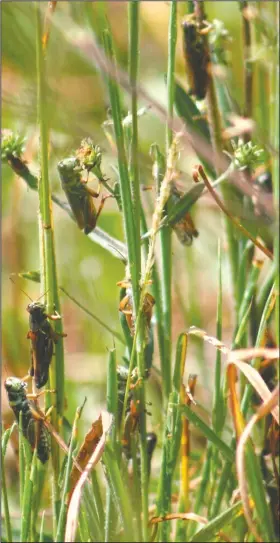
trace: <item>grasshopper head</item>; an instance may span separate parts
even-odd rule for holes
[[[25,382],[15,377],[8,377],[4,383],[5,388],[8,393],[17,393],[21,392],[26,389],[27,385]]]
[[[73,175],[78,172],[78,174],[81,170],[81,166],[80,168],[79,161],[74,157],[69,157],[60,161],[57,166],[60,175],[64,182],[68,179],[72,179]]]
[[[28,313],[40,316],[39,315],[43,316],[43,314],[45,311],[45,304],[38,302],[37,303],[36,301],[29,304],[28,303],[27,309]]]

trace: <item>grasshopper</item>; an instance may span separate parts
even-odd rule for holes
[[[47,319],[56,320],[61,319],[61,316],[56,312],[52,315],[47,313],[45,304],[39,302],[40,297],[37,301],[33,301],[27,293],[22,288],[21,290],[31,301],[26,308],[29,314],[29,330],[26,338],[31,340],[31,351],[30,349],[31,366],[29,370],[29,376],[35,378],[35,384],[38,389],[42,388],[47,383],[49,376],[49,366],[50,366],[53,354],[53,344],[57,342],[60,337],[66,337],[67,334],[55,332]],[[11,281],[14,282],[12,278],[10,277]],[[45,295],[44,293],[41,297]]]
[[[138,371],[136,367],[131,374],[131,383],[128,398],[128,403],[125,414],[124,432],[121,438],[122,445],[125,456],[129,461],[132,457],[132,439],[138,445],[139,434],[138,430],[140,417],[139,403],[137,390],[141,380],[138,377]],[[128,368],[124,366],[117,366],[118,399],[118,426],[120,424],[123,408],[126,384],[129,372]],[[152,455],[157,442],[157,436],[152,432],[146,434],[146,438],[148,463],[148,469],[150,474],[150,468]],[[138,449],[137,456],[137,461],[140,462],[140,453]],[[148,378],[149,374],[145,377]]]
[[[29,371],[29,375],[35,378],[35,383],[37,388],[42,388],[47,383],[49,375],[49,368],[53,354],[53,344],[58,342],[59,337],[66,337],[66,334],[60,334],[54,331],[47,319],[56,320],[61,318],[58,314],[52,315],[46,313],[46,308],[44,304],[35,301],[27,305],[27,310],[29,313],[29,324],[30,328],[26,337],[31,340],[31,366]]]
[[[9,404],[15,415],[17,422],[19,422],[20,412],[22,412],[22,429],[24,437],[26,438],[33,450],[37,447],[37,456],[42,463],[46,463],[49,458],[50,452],[50,436],[48,431],[44,424],[44,420],[48,415],[48,413],[45,415],[41,412],[34,401],[41,393],[35,395],[26,393],[27,383],[15,377],[8,377],[4,384],[8,396]]]
[[[193,13],[184,18],[182,23],[183,33],[183,45],[185,60],[186,71],[190,87],[189,94],[194,95],[197,100],[201,100],[205,98],[208,87],[209,77],[209,71],[210,59],[208,49],[207,49],[203,35],[208,29],[200,29],[198,24],[195,19]]]
[[[98,198],[100,191],[100,184],[97,192],[86,185],[86,181],[82,181],[82,173],[83,169],[77,157],[69,157],[59,162],[57,167],[59,172],[62,186],[72,210],[76,221],[80,229],[83,229],[85,234],[89,234],[95,227],[99,216],[102,210],[105,200],[111,195],[102,197],[98,211],[96,209],[92,198]]]
[[[190,246],[192,243],[194,237],[198,237],[199,233],[196,229],[190,214],[188,211],[179,221],[175,223],[172,227],[177,236],[179,240],[183,245]],[[171,189],[170,202],[175,205],[180,199],[183,193],[177,189],[177,188],[173,182]]]
[[[133,313],[132,292],[130,287],[130,283],[126,281],[121,281],[117,283],[117,287],[118,286],[126,288],[126,295],[122,299],[119,305],[119,310],[125,315],[128,327],[132,336],[134,335],[135,331],[135,324],[134,320]],[[152,314],[153,307],[155,303],[155,299],[148,291],[145,295],[142,311],[144,316],[146,336],[148,336],[151,322]]]

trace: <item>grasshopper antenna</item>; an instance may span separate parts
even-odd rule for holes
[[[32,298],[21,288],[20,287],[21,292],[23,292],[29,299],[29,301],[30,299],[32,303],[33,302]],[[12,277],[10,275],[9,279],[15,284],[16,284],[16,283]]]
[[[49,292],[49,289],[43,293],[37,300],[38,301],[43,297]]]
[[[23,292],[31,301],[32,303],[33,301],[33,299],[21,288],[20,287],[21,292]],[[43,293],[37,300],[37,301],[44,297],[47,293],[49,290],[49,289]],[[13,279],[11,275],[10,275],[9,279],[15,284],[16,284],[15,280]]]

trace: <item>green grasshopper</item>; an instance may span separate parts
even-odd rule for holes
[[[76,221],[80,229],[83,229],[85,234],[89,234],[95,227],[99,216],[102,210],[105,201],[108,196],[103,196],[98,210],[96,210],[93,199],[98,197],[100,192],[100,183],[98,193],[86,185],[87,182],[82,180],[82,174],[83,168],[78,158],[74,157],[71,157],[64,159],[57,164],[62,186],[72,210]]]
[[[17,422],[19,422],[20,412],[22,412],[22,429],[24,437],[27,439],[33,451],[37,447],[37,456],[42,463],[46,463],[50,455],[50,436],[48,431],[44,424],[44,421],[48,414],[44,415],[33,400],[35,400],[41,393],[36,395],[32,394],[27,394],[26,390],[27,386],[27,383],[15,377],[8,377],[4,384],[8,396],[9,404],[15,415]]]

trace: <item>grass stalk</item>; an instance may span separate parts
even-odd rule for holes
[[[180,485],[178,511],[180,513],[187,512],[189,509],[189,467],[190,445],[189,421],[183,416],[181,421],[182,425],[181,437],[180,454]],[[188,341],[188,335],[184,333],[179,336],[177,343],[176,355],[173,379],[173,388],[180,396],[180,401],[182,405],[186,400],[186,396],[185,389],[183,385],[183,379],[185,367]],[[181,521],[177,521],[176,526],[176,541],[185,541],[186,535],[186,524]]]
[[[219,435],[223,426],[224,418],[225,405],[224,404],[224,398],[221,386],[221,352],[218,348],[216,353],[215,374],[215,378],[214,399],[212,413],[212,425],[215,432]],[[222,341],[222,267],[221,246],[221,242],[219,238],[218,243],[218,264],[219,268],[218,273],[218,296],[217,305],[216,328],[216,336],[219,341]]]
[[[133,515],[128,493],[124,485],[122,476],[118,464],[117,458],[113,449],[110,444],[107,444],[103,456],[104,466],[105,464],[107,478],[116,506],[120,513],[124,530],[124,541],[135,541],[132,521]]]
[[[273,153],[272,160],[273,192],[276,216],[276,230],[274,238],[274,256],[276,265],[275,274],[276,307],[275,309],[276,331],[277,343],[279,346],[280,340],[279,324],[280,320],[280,297],[279,272],[280,250],[279,227],[279,209],[280,193],[279,170],[279,117],[280,113],[279,104],[279,33],[279,3],[277,2],[274,6],[275,20],[277,23],[277,32],[276,30],[277,41],[274,52],[275,66],[271,70],[271,86],[273,105],[271,109],[272,126],[271,139],[276,153]]]
[[[57,528],[55,539],[56,543],[57,542],[63,541],[65,530],[66,521],[68,504],[67,501],[67,495],[69,491],[70,479],[72,464],[72,457],[77,441],[77,431],[78,421],[81,415],[84,404],[77,408],[72,428],[71,438],[68,452],[65,472],[64,477],[64,481],[62,493],[61,498],[61,505],[59,513]]]
[[[225,459],[233,461],[234,459],[234,451],[218,436],[216,432],[211,429],[197,414],[192,411],[190,407],[184,404],[181,408],[183,415],[188,418],[191,423],[198,428],[207,439],[217,447]]]
[[[20,507],[22,511],[23,505],[24,483],[25,477],[25,459],[24,442],[24,438],[22,430],[22,412],[20,412],[19,417],[19,479],[20,493],[19,491],[20,497]]]
[[[151,289],[154,297],[156,301],[155,307],[155,311],[157,326],[158,339],[161,368],[163,367],[164,361],[164,331],[162,321],[162,308],[161,291],[159,275],[158,268],[156,262],[154,262],[152,273],[152,284]],[[141,235],[145,234],[148,230],[145,216],[142,206],[141,208]],[[149,242],[148,238],[144,238],[143,249],[144,257],[146,261],[148,255],[149,249]]]
[[[137,240],[136,237],[132,200],[127,159],[125,149],[120,100],[117,76],[116,65],[114,56],[112,38],[109,29],[103,30],[103,38],[106,55],[112,64],[112,71],[107,79],[111,105],[118,156],[118,163],[120,179],[120,187],[124,218],[124,225],[128,251],[128,262],[129,272],[131,279],[134,308],[135,312],[138,308],[139,302],[139,278],[140,280],[139,268],[137,268],[137,256],[139,249],[136,245]]]
[[[159,233],[162,274],[162,311],[164,335],[164,358],[163,387],[164,401],[166,406],[171,390],[171,352],[172,330],[172,297],[171,292],[172,270],[171,245],[172,243],[172,229],[168,226]],[[166,157],[168,153],[173,139],[172,123],[174,104],[175,88],[174,84],[175,80],[175,59],[177,35],[177,2],[174,0],[170,6],[170,11],[168,37],[168,54],[167,77],[167,113],[166,136]]]
[[[172,481],[180,448],[181,430],[180,395],[175,391],[170,394],[170,396],[167,409],[166,420],[164,427],[164,435],[162,457],[161,468],[158,486],[157,501],[157,516],[164,516],[170,512],[171,504]],[[162,522],[159,526],[158,532],[159,534],[159,541],[166,542],[170,541],[170,524],[167,522]]]
[[[37,451],[35,447],[33,454],[31,465],[29,466],[28,473],[26,473],[26,477],[25,481],[23,499],[22,513],[21,522],[21,537],[20,541],[27,542],[29,538],[31,527],[32,498],[33,496],[33,486],[34,486],[37,469]]]
[[[252,53],[251,48],[251,30],[250,21],[246,15],[246,11],[248,8],[248,1],[240,1],[240,7],[242,15],[243,49],[243,76],[244,98],[244,104],[243,113],[245,118],[251,118],[253,111],[253,66],[251,60]],[[245,135],[245,141],[250,138],[250,134]]]
[[[208,89],[206,97],[207,109],[210,134],[214,155],[216,157],[223,151],[222,135],[221,130],[221,122],[218,104],[213,77],[210,72],[209,77]],[[228,217],[225,217],[225,223],[228,245],[233,291],[235,303],[235,310],[237,313],[238,303],[238,292],[236,279],[238,275],[238,264],[239,260],[238,255],[238,245],[234,233],[234,229]],[[204,4],[203,0],[195,3],[196,9],[196,15],[200,23],[205,19]],[[229,187],[227,183],[223,183],[221,186],[222,195],[226,205],[231,200],[231,187]],[[217,166],[215,166],[217,177],[222,173]],[[207,36],[205,34],[204,38],[206,47],[209,49]]]
[[[6,480],[4,463],[4,459],[3,448],[1,448],[1,464],[2,484],[3,506],[6,530],[6,540],[12,543],[13,542],[12,529],[9,508],[9,502],[8,498]]]
[[[207,449],[202,471],[202,476],[200,484],[196,494],[196,497],[194,505],[194,511],[197,515],[199,513],[205,501],[205,497],[207,488],[210,482],[211,467],[211,463],[213,451],[213,447],[211,443],[208,443]],[[194,532],[195,534],[197,524],[194,522],[190,522],[188,526],[187,532],[188,540],[192,539]]]
[[[132,130],[131,141],[130,164],[130,174],[132,193],[132,198],[135,226],[135,233],[136,267],[138,274],[141,273],[141,256],[140,223],[141,209],[140,190],[138,160],[138,126],[137,103],[137,85],[138,69],[139,47],[139,2],[133,0],[128,4],[129,24],[129,76],[131,91]],[[146,443],[146,424],[145,401],[145,388],[143,384],[139,393],[141,407],[140,412],[140,446],[141,468],[141,491],[142,499],[143,525],[143,538],[145,542],[148,537],[148,471]],[[140,321],[139,332],[136,338],[137,346],[137,364],[140,377],[144,378],[145,371],[144,354],[144,347],[145,341],[142,318]],[[135,307],[136,315],[142,308],[136,302]]]
[[[41,277],[45,279],[44,285],[47,310],[51,314],[55,308],[60,315],[60,305],[57,280],[53,222],[48,165],[48,136],[49,130],[46,106],[47,98],[46,61],[42,37],[42,25],[40,4],[36,1],[35,5],[36,25],[36,56],[37,78],[38,108],[38,115],[40,131],[40,155],[41,175],[38,181],[39,205],[39,219],[42,236],[40,240],[40,256],[42,257],[41,266],[43,270]],[[52,424],[58,432],[62,420],[64,407],[64,351],[62,338],[60,338],[56,346],[54,359],[50,367],[49,388],[56,390],[56,405],[52,412]],[[58,444],[52,439],[53,492],[55,514],[54,519],[54,528],[58,518],[59,498],[59,491],[58,484],[60,460]],[[60,336],[63,332],[61,320],[56,320],[55,325],[55,330]],[[49,394],[46,399],[47,407],[52,403]]]
[[[44,541],[44,527],[45,515],[45,511],[43,511],[42,514],[40,530],[39,537],[39,543],[45,542]]]
[[[124,215],[124,222],[128,251],[128,267],[131,280],[133,298],[134,314],[137,315],[135,331],[135,340],[133,344],[136,348],[139,377],[144,377],[144,359],[143,352],[144,346],[143,325],[141,317],[140,293],[139,284],[141,270],[138,255],[140,255],[140,221],[139,224],[139,237],[137,240],[135,222],[133,212],[133,205],[125,147],[118,85],[111,33],[108,29],[103,32],[104,46],[107,57],[112,63],[113,68],[112,73],[108,77],[108,83],[118,156],[122,204]],[[146,425],[145,402],[145,390],[144,385],[140,389],[139,393],[140,407],[140,441],[141,463],[141,479],[143,522],[143,537],[145,541],[148,536],[147,532],[148,528],[148,470],[146,444]],[[134,362],[134,354],[135,350],[132,348],[130,373]],[[137,44],[137,40],[134,44],[134,49]],[[142,297],[141,303],[143,304],[144,298]],[[133,50],[134,56],[137,50]],[[140,219],[140,207],[139,209],[139,221]],[[136,73],[132,72],[134,78]],[[126,394],[125,401],[127,398],[127,389]],[[135,19],[135,10],[133,14]]]
[[[199,543],[206,542],[204,543],[213,541],[219,531],[224,527],[231,523],[237,518],[239,517],[242,511],[242,502],[240,501],[227,509],[222,513],[214,519],[213,519],[204,527],[197,532],[194,537],[193,537],[188,541],[192,542]]]
[[[115,349],[111,349],[109,352],[107,378],[107,408],[108,412],[113,414],[115,423],[114,424],[110,435],[110,439],[112,447],[117,454],[116,447],[117,422],[118,418],[118,391],[116,365],[116,353]],[[114,526],[115,528],[116,511],[111,488],[108,485],[106,492],[105,526],[105,541],[109,542],[112,541]]]
[[[264,308],[261,320],[259,327],[255,346],[258,347],[262,346],[262,344],[268,321],[270,317],[274,307],[275,301],[275,286],[273,286],[270,293]],[[249,408],[250,402],[251,397],[253,392],[253,387],[248,383],[245,388],[244,393],[242,398],[241,409],[243,415],[247,415],[246,414]],[[254,358],[251,363],[252,367],[258,369],[260,360],[258,358]]]
[[[141,205],[139,177],[138,156],[138,118],[137,111],[138,107],[137,100],[137,88],[139,49],[139,1],[132,0],[128,5],[129,37],[129,60],[128,64],[129,68],[129,76],[131,91],[131,104],[132,126],[130,157],[130,175],[132,194],[132,199],[134,215],[135,233],[136,237],[135,241],[136,251],[136,268],[141,271],[141,256],[140,233],[140,209]]]

